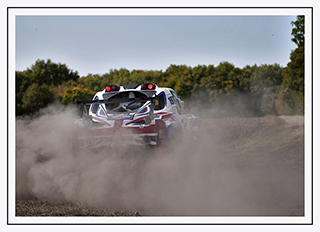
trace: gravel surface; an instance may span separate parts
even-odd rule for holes
[[[208,119],[202,120],[197,142],[187,140],[169,149],[151,150],[132,150],[131,148],[100,152],[95,154],[89,153],[71,154],[68,142],[68,122],[60,124],[62,118],[66,118],[66,114],[46,116],[45,120],[39,119],[33,122],[17,121],[16,168],[17,175],[16,216],[163,216],[304,216],[304,116],[287,116],[256,118],[240,118]]]

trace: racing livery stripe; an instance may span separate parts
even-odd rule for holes
[[[133,124],[146,118],[148,116],[143,116],[145,117],[141,117],[132,121],[126,123],[125,125]]]
[[[96,116],[92,115],[92,119],[96,120],[106,125],[111,126],[111,124],[104,120]]]

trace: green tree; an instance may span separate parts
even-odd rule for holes
[[[210,103],[214,102],[216,100],[215,97],[214,92],[218,91],[219,87],[217,85],[215,78],[215,68],[213,65],[209,65],[204,72],[203,76],[202,77],[201,75],[200,84],[195,84],[193,92],[193,95],[197,101],[204,103],[202,104]]]
[[[79,77],[78,73],[77,71],[73,72],[73,70],[68,69],[68,67],[64,64],[58,63],[60,64],[53,63],[49,58],[46,62],[43,60],[37,60],[34,65],[33,64],[29,70],[29,67],[26,71],[26,74],[29,79],[31,83],[36,83],[40,85],[45,84],[49,86],[52,85],[58,85],[68,81],[71,80],[77,81]]]
[[[214,68],[213,66],[208,66],[207,71],[207,75],[201,79],[201,86],[202,92],[205,88],[207,93],[207,98],[209,102],[214,102],[220,100],[222,95],[227,95],[238,88],[239,82],[239,77],[241,70],[237,68],[235,68],[233,64],[226,62],[221,62],[218,66]],[[199,93],[196,94],[199,95]]]
[[[275,103],[277,111],[280,115],[288,115],[303,114],[303,102],[298,98],[297,94],[284,85],[282,85],[280,90],[278,94],[277,95]]]
[[[130,81],[132,84],[137,83],[144,83],[146,82],[146,78],[147,74],[144,70],[132,70],[130,73],[130,78],[129,76]]]
[[[191,94],[194,84],[194,80],[192,76],[192,68],[188,66],[184,65],[172,65],[172,63],[166,70],[165,72],[168,76],[167,83],[167,87],[173,88],[179,96],[183,99],[183,98],[187,98]]]
[[[106,86],[104,86],[103,77],[97,74],[93,75],[92,74],[88,74],[87,76],[79,78],[78,80],[78,84],[82,85],[91,90],[95,92],[103,90]]]
[[[204,97],[207,93],[206,92],[206,88],[203,86],[202,85],[203,80],[208,76],[210,75],[208,69],[209,71],[209,67],[205,65],[199,65],[197,66],[192,68],[192,75],[194,84],[191,95],[192,95],[193,100],[198,101],[206,101],[203,99],[207,99]],[[209,65],[211,69],[211,67],[214,69],[213,65]]]
[[[265,64],[263,65],[255,68],[251,76],[251,84],[250,82],[251,87],[251,91],[252,93],[256,93],[262,90],[264,89],[262,88],[267,88],[275,86],[281,85],[283,81],[283,68],[278,64],[276,64],[270,65]]]
[[[30,80],[26,74],[25,72],[17,71],[15,73],[16,82],[16,86],[15,91],[16,89],[16,94],[20,92],[25,92],[26,90],[30,85]]]
[[[305,59],[304,46],[304,16],[297,16],[297,20],[291,23],[294,27],[292,30],[292,34],[293,36],[292,41],[297,44],[298,48],[291,52],[290,57],[290,61],[284,71],[284,81],[288,88],[294,91],[299,97],[304,102],[304,67],[305,69],[304,63]]]
[[[79,86],[70,87],[65,89],[65,92],[62,101],[63,104],[76,103],[76,101],[77,99],[84,100],[92,99],[95,93],[95,92],[87,88],[82,86],[83,85],[77,85]]]
[[[205,65],[199,65],[197,66],[192,68],[192,74],[195,84],[199,84],[201,83],[201,79],[205,77],[206,76],[206,72],[208,67]]]
[[[131,84],[130,81],[130,71],[124,68],[119,69],[121,70],[113,69],[111,69],[108,75],[109,77],[110,83],[108,83],[108,85],[112,84],[117,85]]]
[[[293,27],[291,35],[294,37],[291,39],[298,47],[303,46],[304,46],[304,27],[305,23],[304,20],[304,16],[301,15],[297,16],[297,21],[292,21],[291,24]]]
[[[304,100],[304,48],[305,47],[301,46],[291,52],[290,57],[290,61],[284,71],[284,81],[288,88],[292,90],[303,100]]]
[[[260,111],[261,115],[270,114],[274,115],[275,114],[277,115],[278,113],[275,106],[275,102],[277,94],[281,85],[283,81],[283,68],[281,68],[279,64],[268,65],[266,64],[259,67],[256,67],[251,77],[250,88],[250,92],[251,96],[255,99],[253,103],[254,106],[257,110],[257,112]]]
[[[23,106],[28,113],[33,113],[42,108],[46,106],[54,101],[54,94],[52,90],[50,89],[48,85],[44,84],[40,85],[36,83],[33,83],[33,84],[29,86],[22,98]]]
[[[162,70],[158,71],[155,71],[151,70],[152,71],[148,71],[148,75],[149,74],[151,78],[151,82],[156,84],[161,87],[164,87],[165,85],[165,80]]]
[[[258,67],[257,68],[257,65],[250,66],[248,65],[241,69],[241,75],[239,79],[239,90],[244,93],[250,93],[251,89],[251,82],[253,74]]]

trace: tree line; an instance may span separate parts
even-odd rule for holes
[[[161,87],[172,87],[182,99],[187,102],[189,107],[196,105],[206,107],[213,105],[222,108],[226,105],[231,105],[233,110],[229,111],[227,116],[252,116],[304,114],[304,16],[297,16],[297,21],[292,22],[293,28],[292,33],[293,37],[292,41],[299,47],[292,51],[290,55],[290,61],[285,68],[277,64],[270,64],[247,66],[243,68],[239,68],[228,62],[222,62],[218,65],[199,65],[194,67],[171,64],[165,71],[143,70],[112,69],[103,75],[91,74],[80,77],[77,71],[70,70],[66,64],[54,63],[50,60],[37,60],[31,67],[24,71],[16,71],[16,115],[32,114],[51,103],[58,101],[64,104],[73,104],[77,99],[91,99],[97,91],[101,91],[108,85],[119,85],[141,83],[154,83]]]
[[[56,64],[50,61],[37,60],[33,66],[25,71],[16,71],[16,89],[17,115],[28,114],[33,113],[42,108],[55,101],[59,101],[64,104],[75,103],[76,99],[91,99],[97,91],[102,91],[108,84],[119,85],[139,83],[154,83],[160,86],[173,88],[182,99],[193,104],[206,107],[212,105],[217,105],[222,106],[231,102],[237,102],[239,107],[245,112],[251,115],[257,116],[285,114],[303,114],[303,89],[297,81],[291,81],[292,78],[286,77],[285,69],[276,64],[271,65],[251,66],[247,66],[241,69],[227,62],[221,62],[218,66],[210,65],[200,65],[193,67],[182,65],[171,65],[164,71],[128,70],[123,68],[118,70],[114,69],[102,75],[94,74],[96,75],[89,74],[80,78],[77,72],[68,69],[66,65]],[[296,84],[298,88],[293,88]]]

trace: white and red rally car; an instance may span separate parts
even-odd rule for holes
[[[104,90],[96,93],[92,101],[77,101],[78,105],[83,107],[83,117],[75,122],[80,125],[80,133],[78,137],[78,147],[83,148],[98,147],[106,145],[125,144],[164,146],[170,145],[175,137],[194,136],[198,129],[198,117],[184,112],[184,104],[172,88],[163,88],[151,83],[147,84],[133,84],[120,86],[116,85],[107,86]],[[89,113],[88,115],[86,105],[89,105]]]

